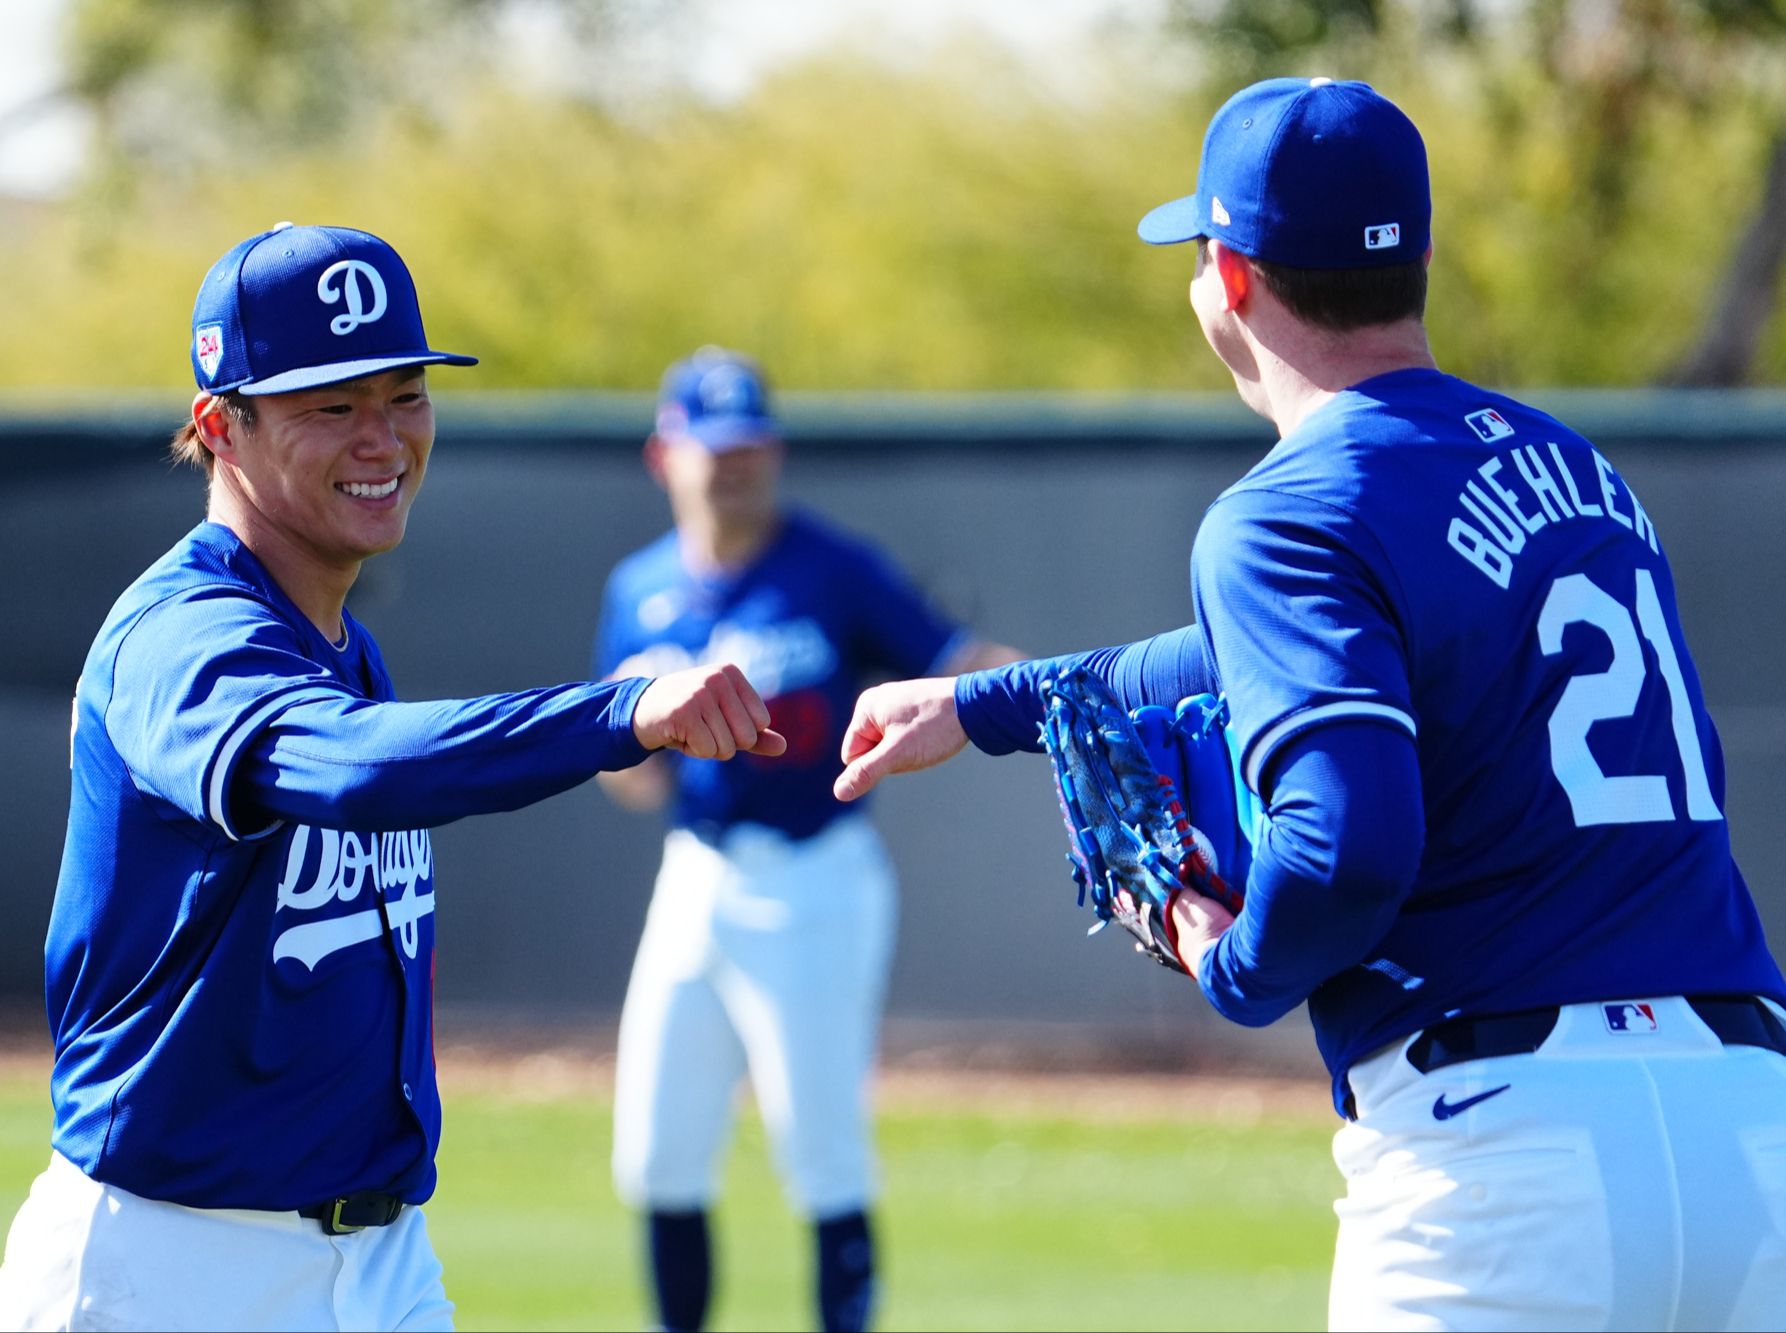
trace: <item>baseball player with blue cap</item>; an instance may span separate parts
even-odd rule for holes
[[[868,1211],[875,1190],[866,1097],[894,932],[895,888],[891,863],[868,819],[833,796],[842,733],[857,693],[871,677],[969,669],[1014,661],[1015,652],[978,640],[939,613],[879,551],[778,495],[785,446],[762,370],[747,356],[709,346],[668,368],[644,460],[669,497],[675,528],[620,564],[607,582],[595,646],[595,675],[625,677],[730,661],[759,687],[789,751],[772,765],[750,761],[721,765],[676,755],[602,777],[605,790],[633,809],[670,808],[670,832],[622,1014],[617,1052],[613,1168],[620,1195],[644,1213],[657,1327],[689,1330],[703,1326],[713,1283],[708,1217],[738,1084],[748,1071],[789,1197],[813,1228],[816,1305],[825,1330],[863,1329],[871,1316],[876,1261]]]
[[[1170,897],[1170,946],[1220,1014],[1245,1025],[1268,1025],[1305,1001],[1343,1119],[1334,1152],[1345,1178],[1329,1315],[1336,1329],[1786,1328],[1786,988],[1729,845],[1721,749],[1685,639],[1661,538],[1632,487],[1591,443],[1551,416],[1437,370],[1423,327],[1431,211],[1424,144],[1405,114],[1365,84],[1280,78],[1242,90],[1208,127],[1195,193],[1148,213],[1139,231],[1152,244],[1197,242],[1192,311],[1244,400],[1279,428],[1277,445],[1203,514],[1190,563],[1196,624],[1139,644],[946,679],[882,685],[858,701],[837,793],[852,799],[886,775],[939,763],[971,741],[993,754],[1035,748],[1046,681],[1081,663],[1131,706],[1220,691],[1240,776],[1264,807],[1239,915],[1186,888]]]
[[[343,605],[365,559],[397,546],[429,463],[435,428],[424,367],[474,361],[429,346],[409,272],[390,245],[362,231],[283,224],[235,246],[207,274],[194,307],[191,356],[199,390],[173,451],[208,473],[208,516],[124,591],[101,627],[75,689],[68,835],[46,943],[47,1010],[54,1041],[52,1158],[12,1225],[0,1274],[0,1328],[443,1329],[453,1316],[419,1207],[433,1192],[441,1118],[433,1055],[434,861],[428,830],[468,814],[517,808],[667,748],[706,757],[778,754],[785,746],[754,689],[730,666],[457,700],[400,704],[375,641]]]

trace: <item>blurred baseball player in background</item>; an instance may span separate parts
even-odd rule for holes
[[[440,1116],[431,1042],[435,877],[428,828],[477,812],[515,809],[668,746],[706,757],[781,751],[761,701],[735,669],[698,668],[660,679],[577,684],[464,700],[398,704],[376,643],[343,606],[364,560],[399,544],[435,438],[424,366],[474,360],[428,348],[410,274],[388,244],[362,231],[283,224],[234,246],[207,275],[194,306],[192,360],[199,390],[174,452],[208,474],[208,516],[126,590],[100,629],[75,691],[69,828],[46,948],[47,1006],[55,1047],[53,1157],[13,1223],[0,1273],[0,1328],[441,1329],[453,1316],[418,1206],[433,1192]]]
[[[750,762],[722,765],[667,757],[603,776],[603,787],[629,809],[670,808],[670,832],[622,1014],[617,1055],[613,1164],[619,1194],[644,1212],[657,1315],[663,1329],[701,1328],[713,1281],[707,1214],[740,1080],[747,1070],[791,1200],[814,1225],[817,1303],[826,1330],[865,1328],[873,1299],[874,1255],[867,1209],[874,1191],[867,1088],[895,929],[895,883],[889,860],[868,820],[833,797],[838,749],[855,695],[872,676],[964,671],[1016,660],[1012,651],[976,639],[940,614],[879,551],[779,498],[784,447],[763,374],[751,359],[710,346],[667,370],[644,462],[669,497],[675,528],[619,564],[606,584],[594,654],[598,677],[732,662],[760,689],[789,752],[772,766]]]
[[[1131,705],[1224,690],[1244,783],[1266,806],[1240,916],[1185,890],[1168,911],[1178,960],[1221,1014],[1246,1025],[1269,1024],[1306,1000],[1342,1116],[1334,1154],[1346,1178],[1329,1312],[1338,1328],[1786,1328],[1786,990],[1729,847],[1721,751],[1681,629],[1668,562],[1639,498],[1591,443],[1545,414],[1437,371],[1423,327],[1431,204],[1423,141],[1401,111],[1363,84],[1281,79],[1243,89],[1216,114],[1205,139],[1196,193],[1149,213],[1139,230],[1149,243],[1198,242],[1189,303],[1245,402],[1278,426],[1281,442],[1204,514],[1191,562],[1196,625],[1139,645],[1080,656]],[[993,754],[1035,748],[1043,682],[1066,664],[1061,658],[990,673],[879,686],[858,701],[837,794],[856,798],[884,775],[941,762],[970,740]]]

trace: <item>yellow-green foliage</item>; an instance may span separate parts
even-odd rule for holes
[[[416,271],[435,344],[483,356],[466,387],[647,387],[671,358],[712,340],[756,351],[784,386],[836,388],[1225,388],[1228,378],[1201,343],[1183,297],[1194,254],[1140,245],[1132,227],[1147,207],[1193,188],[1202,127],[1220,96],[1133,89],[1075,103],[1037,91],[1018,68],[977,47],[917,73],[834,56],[774,76],[742,103],[719,109],[690,101],[619,116],[564,98],[486,87],[430,121],[396,113],[344,144],[236,156],[195,176],[173,168],[97,185],[37,215],[0,221],[0,385],[176,386],[189,382],[185,348],[191,297],[207,264],[237,239],[280,218],[361,225],[392,238]],[[1486,83],[1435,62],[1379,73],[1379,84],[1414,114],[1428,140],[1438,203],[1431,328],[1446,367],[1497,384],[1643,383],[1664,372],[1692,339],[1758,191],[1768,128],[1746,104],[1657,111],[1642,121],[1624,199],[1612,210],[1587,197],[1568,90],[1540,81]],[[1756,378],[1786,380],[1786,338],[1777,321]]]
[[[1569,91],[1533,79],[1512,93],[1523,101],[1519,124],[1499,122],[1486,95],[1459,97],[1424,88],[1404,100],[1428,138],[1435,192],[1435,249],[1430,322],[1439,355],[1476,378],[1506,384],[1626,385],[1660,378],[1688,347],[1715,303],[1724,269],[1757,201],[1768,128],[1741,108],[1691,116],[1679,105],[1657,105],[1642,124],[1626,163],[1625,199],[1617,209],[1599,206],[1583,182],[1591,166],[1571,123]],[[1779,319],[1756,367],[1758,381],[1786,381],[1786,322]]]

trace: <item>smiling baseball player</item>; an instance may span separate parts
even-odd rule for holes
[[[661,869],[623,1010],[616,1067],[614,1173],[621,1196],[644,1211],[659,1328],[696,1329],[705,1321],[712,1282],[707,1215],[737,1086],[747,1067],[789,1196],[813,1226],[816,1303],[825,1330],[862,1329],[870,1318],[876,1264],[867,1210],[874,1190],[866,1092],[895,930],[894,880],[889,860],[868,820],[832,796],[843,729],[865,677],[936,669],[957,671],[1014,660],[1013,651],[977,640],[941,616],[878,551],[778,496],[784,448],[762,371],[748,357],[708,347],[667,370],[645,462],[670,499],[675,529],[620,564],[607,583],[595,652],[597,674],[629,674],[733,662],[760,688],[790,751],[773,764],[715,764],[670,757],[603,778],[604,787],[635,809],[674,803]]]
[[[1198,242],[1191,308],[1245,402],[1278,426],[1281,441],[1203,515],[1192,557],[1195,628],[1082,659],[1130,705],[1223,690],[1242,776],[1267,809],[1238,916],[1185,886],[1169,901],[1170,947],[1216,1009],[1235,1022],[1264,1026],[1306,1002],[1343,1117],[1334,1152],[1345,1177],[1329,1313],[1337,1329],[1766,1329],[1786,1326],[1786,989],[1731,851],[1719,744],[1687,646],[1660,537],[1631,486],[1588,441],[1548,415],[1438,371],[1423,326],[1431,210],[1425,145],[1407,116],[1364,84],[1282,78],[1241,90],[1209,125],[1195,194],[1150,212],[1139,229],[1149,243]],[[1034,747],[1045,682],[1068,662],[871,689],[857,704],[837,793],[856,796],[887,774],[940,763],[971,739],[994,753]]]
[[[124,591],[100,630],[76,686],[69,827],[46,947],[47,1008],[54,1041],[52,1159],[15,1219],[0,1272],[0,1328],[445,1329],[453,1315],[418,1207],[433,1192],[440,1117],[433,1053],[435,867],[428,829],[468,814],[517,808],[666,747],[709,757],[779,753],[785,745],[751,687],[733,667],[459,700],[399,704],[375,641],[343,606],[364,559],[397,546],[429,463],[435,427],[423,368],[473,360],[429,348],[409,272],[385,241],[351,228],[279,226],[231,248],[204,279],[193,314],[192,366],[200,388],[174,451],[208,473],[208,517]]]

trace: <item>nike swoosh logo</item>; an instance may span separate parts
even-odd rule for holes
[[[1443,1094],[1436,1099],[1432,1109],[1433,1118],[1442,1121],[1455,1117],[1482,1102],[1508,1090],[1511,1086],[1509,1083],[1454,1103],[1448,1102]]]

